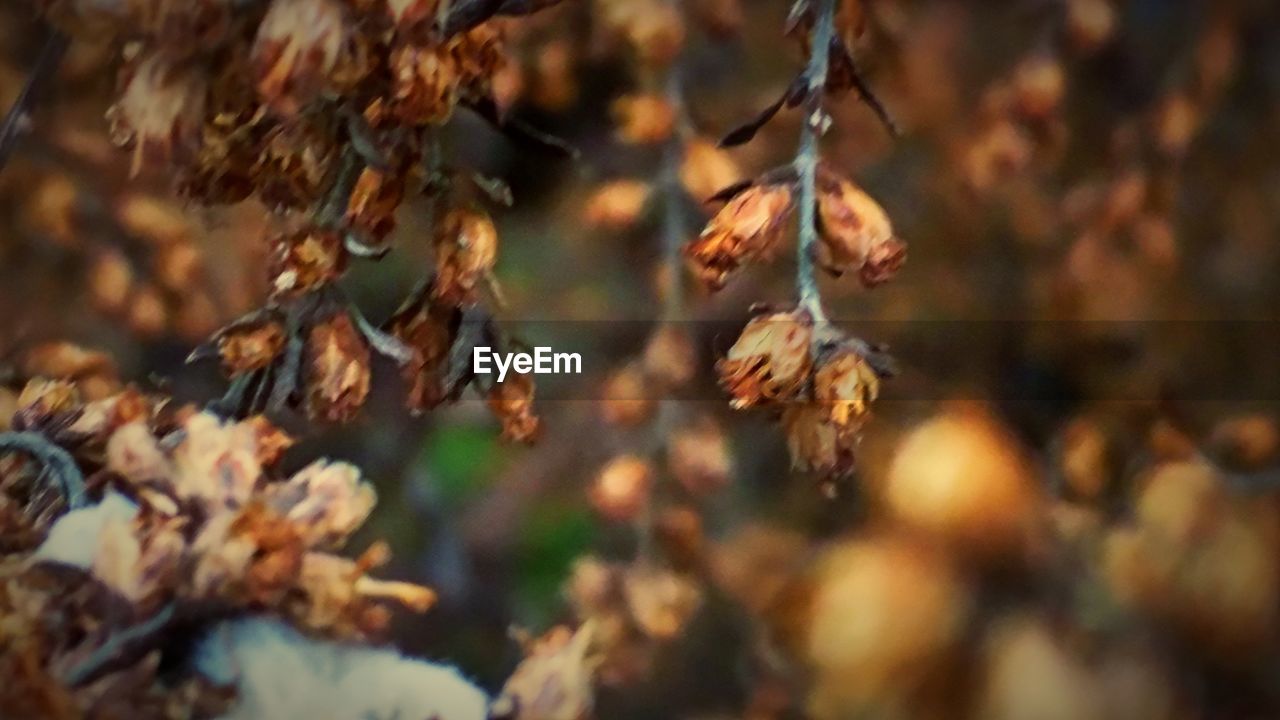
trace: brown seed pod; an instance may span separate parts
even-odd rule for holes
[[[342,312],[312,327],[307,340],[307,362],[306,371],[307,409],[311,417],[328,422],[347,422],[354,418],[366,401],[371,386],[370,347],[347,313]]]
[[[858,431],[870,416],[870,407],[879,394],[879,378],[876,372],[862,355],[850,349],[839,349],[821,361],[814,376],[814,400],[827,410],[829,420],[841,429]]]
[[[643,633],[653,639],[662,641],[674,639],[687,625],[702,604],[703,594],[697,582],[682,574],[667,569],[644,565],[636,565],[627,569],[623,579],[623,590],[632,620]]]
[[[372,168],[366,168],[361,173],[351,194],[345,216],[347,225],[375,244],[381,244],[396,227],[396,212],[403,200],[405,192],[405,176],[398,171],[382,171]]]
[[[534,384],[530,376],[522,375],[509,376],[504,382],[494,384],[488,395],[488,402],[491,410],[501,422],[503,437],[511,441],[528,443],[536,439],[540,426],[540,420],[533,410]]]
[[[643,358],[643,365],[646,376],[663,387],[672,388],[683,386],[690,382],[696,373],[698,365],[697,352],[692,340],[684,329],[675,325],[665,325],[653,333],[645,347]]]
[[[454,209],[446,216],[436,237],[436,283],[434,287],[435,297],[445,302],[459,305],[473,303],[478,299],[477,293],[480,283],[489,280],[497,258],[498,240],[496,228],[488,215],[481,211],[468,209]]]
[[[856,430],[840,426],[832,420],[830,407],[808,403],[795,403],[784,408],[781,421],[784,430],[793,469],[802,472],[812,472],[831,477],[845,475],[853,470],[855,459],[854,453],[858,442]]]
[[[446,389],[444,385],[449,353],[457,334],[458,311],[456,307],[434,301],[427,297],[423,297],[397,312],[388,325],[392,334],[413,350],[414,355],[411,361],[401,366],[402,375],[409,388],[406,404],[412,411],[419,412],[436,407],[445,400]]]
[[[283,348],[286,340],[285,329],[279,321],[269,321],[231,329],[217,338],[217,350],[224,371],[228,376],[233,377],[266,367],[277,357]]]
[[[302,107],[317,99],[325,90],[335,87],[337,79],[354,62],[353,31],[345,6],[338,0],[273,0],[259,27],[251,58],[255,86],[260,97],[273,111],[286,116],[296,115]]]
[[[119,146],[133,148],[131,173],[136,174],[145,163],[165,163],[188,158],[200,144],[208,86],[207,80],[197,69],[173,63],[171,59],[159,54],[151,54],[140,59],[125,81],[119,98],[107,113],[113,142]]]
[[[749,322],[725,358],[716,364],[721,384],[732,396],[731,406],[738,409],[748,408],[759,403],[788,400],[797,396],[807,380],[811,369],[812,321],[803,311],[793,311],[757,316]]]
[[[634,362],[616,370],[606,379],[602,388],[601,417],[606,423],[624,427],[634,427],[648,420],[652,415],[656,407],[656,400],[648,389],[648,384],[642,368]]]
[[[678,428],[668,435],[666,447],[666,453],[669,472],[686,490],[695,495],[702,496],[717,492],[729,484],[732,464],[727,440],[721,427],[710,417],[705,417],[690,425]]]
[[[792,190],[787,185],[754,185],[738,194],[712,218],[699,237],[686,246],[684,252],[694,264],[699,276],[708,287],[715,289],[723,287],[728,276],[744,263],[771,259],[776,253],[783,228],[792,208]]]
[[[617,230],[629,228],[637,222],[648,203],[652,190],[650,184],[637,180],[617,180],[606,183],[595,190],[586,202],[583,213],[585,223],[594,229]]]
[[[454,57],[443,48],[412,45],[402,45],[393,50],[390,61],[394,79],[391,104],[395,116],[405,123],[420,126],[442,124],[451,117],[458,99],[460,76]]]
[[[1024,116],[1032,120],[1043,121],[1056,113],[1061,106],[1066,90],[1066,77],[1061,63],[1057,58],[1042,54],[1036,54],[1020,63],[1014,72],[1013,88],[1018,111]]]

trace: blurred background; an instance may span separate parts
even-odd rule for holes
[[[854,54],[903,131],[895,140],[854,96],[837,103],[823,154],[882,204],[911,255],[894,282],[870,292],[850,280],[822,280],[831,316],[859,338],[889,345],[901,372],[884,385],[851,479],[831,486],[790,469],[786,437],[769,413],[733,412],[715,385],[714,361],[729,348],[752,303],[794,303],[791,257],[745,270],[714,296],[686,280],[681,315],[699,353],[693,388],[669,405],[678,418],[708,418],[727,443],[727,484],[705,496],[654,488],[657,538],[688,554],[699,602],[654,648],[643,671],[603,685],[596,702],[601,718],[835,717],[1132,718],[1256,718],[1280,716],[1280,430],[1280,332],[1280,5],[1266,0],[871,0]],[[619,455],[645,454],[664,428],[610,421],[610,379],[643,351],[672,285],[662,268],[665,219],[600,198],[612,181],[660,177],[664,153],[619,139],[617,100],[645,83],[600,21],[606,3],[571,0],[510,27],[517,117],[578,147],[580,159],[559,159],[518,143],[460,111],[445,129],[447,161],[506,180],[516,202],[493,213],[500,236],[501,327],[529,343],[584,352],[585,376],[539,379],[540,441],[528,447],[504,443],[480,398],[411,418],[395,368],[379,371],[365,412],[349,426],[327,427],[281,418],[300,438],[297,465],[318,454],[354,461],[377,485],[381,501],[354,548],[383,537],[396,553],[389,573],[436,588],[442,600],[430,614],[398,618],[393,641],[413,653],[452,660],[486,687],[499,688],[522,654],[508,632],[582,620],[583,558],[628,564],[653,532],[610,520],[588,498],[603,465]],[[0,350],[8,403],[38,367],[28,351],[55,340],[107,351],[125,380],[202,403],[224,392],[216,366],[183,364],[190,350],[219,327],[263,303],[270,212],[253,201],[216,209],[183,202],[161,170],[130,177],[128,154],[113,147],[103,117],[115,94],[116,44],[77,39],[31,115],[32,130],[0,173]],[[689,0],[679,88],[695,135],[713,141],[778,98],[805,60],[798,43],[782,40],[789,5],[781,0]],[[385,319],[431,267],[430,229],[421,198],[400,208],[395,250],[384,262],[354,265],[342,285],[370,318]],[[0,0],[0,108],[14,103],[40,52],[44,36],[28,2]],[[754,141],[727,154],[741,179],[791,162],[801,114],[784,110]],[[677,226],[692,239],[715,206],[689,201]],[[684,509],[697,515],[696,538],[670,528]]]

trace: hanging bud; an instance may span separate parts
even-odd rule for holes
[[[490,94],[490,79],[506,67],[507,61],[503,46],[503,38],[495,23],[483,23],[463,33],[453,36],[444,47],[457,69],[460,84],[474,94],[485,95]]]
[[[508,377],[506,381],[495,384],[488,394],[488,402],[491,410],[502,424],[502,436],[509,441],[528,443],[536,439],[541,422],[533,410],[534,384],[529,376],[521,374]]]
[[[340,236],[335,232],[312,227],[277,236],[272,242],[273,250],[269,271],[273,293],[278,297],[294,297],[316,289],[339,278],[345,270],[347,258]]]
[[[680,180],[687,193],[696,201],[702,203],[724,189],[742,180],[741,170],[728,152],[718,147],[714,142],[704,138],[696,138],[685,144],[683,160],[680,170]]]
[[[858,430],[868,418],[872,402],[877,398],[879,390],[879,378],[876,372],[861,354],[849,349],[840,349],[818,366],[814,379],[814,399],[821,406],[827,409],[829,420],[841,429]]]
[[[754,185],[738,194],[712,218],[699,237],[686,246],[685,253],[693,262],[701,279],[712,289],[721,289],[729,275],[745,262],[771,259],[776,252],[783,227],[792,207],[792,191],[786,185]]]
[[[831,419],[829,407],[815,404],[797,404],[788,406],[784,411],[781,419],[793,468],[801,472],[814,472],[828,476],[844,475],[852,469],[854,461],[853,451],[856,445],[856,434],[837,426]]]
[[[351,194],[344,220],[347,225],[375,244],[381,244],[394,229],[396,224],[395,214],[404,198],[405,190],[405,179],[403,174],[393,171],[382,171],[372,168],[365,168],[361,173]]]
[[[460,80],[456,64],[452,56],[441,48],[406,45],[393,50],[390,60],[394,81],[392,93],[392,105],[395,115],[404,122],[415,126],[440,125],[449,119],[457,102]]]
[[[612,459],[600,470],[588,492],[591,506],[604,517],[615,522],[627,522],[633,520],[643,511],[649,500],[654,472],[650,463],[636,456],[626,455]]]
[[[420,412],[436,407],[445,400],[446,391],[444,384],[449,353],[456,337],[458,312],[455,307],[435,302],[425,296],[395,313],[389,324],[390,333],[413,350],[413,358],[401,367],[403,379],[410,388],[405,402],[411,411]]]
[[[628,568],[624,577],[623,586],[628,608],[632,618],[640,630],[655,640],[670,640],[676,637],[687,625],[702,603],[702,592],[697,583],[682,574],[670,570],[643,565]]]
[[[634,427],[651,418],[656,406],[655,399],[649,389],[643,369],[633,362],[613,372],[605,381],[602,389],[601,416],[604,421],[611,425],[626,427]]]
[[[229,329],[217,338],[217,350],[224,371],[230,378],[266,367],[278,356],[284,346],[286,338],[284,329],[280,322],[272,320],[251,325]]]
[[[716,365],[721,384],[732,396],[731,404],[736,409],[749,408],[761,402],[787,400],[796,396],[807,380],[811,367],[810,349],[813,335],[812,321],[807,314],[798,311],[787,313],[776,313],[755,317],[749,322],[725,358]]]
[[[130,147],[133,151],[131,173],[136,174],[144,163],[161,163],[184,159],[191,154],[200,143],[208,85],[206,78],[192,68],[173,65],[158,53],[142,58],[125,81],[120,97],[107,113],[113,142],[120,147]]]
[[[612,111],[619,139],[626,143],[641,145],[652,145],[664,143],[669,139],[674,131],[677,119],[676,109],[665,97],[655,94],[627,95],[613,102]]]
[[[697,370],[697,353],[692,340],[683,328],[673,325],[666,325],[655,332],[650,338],[645,348],[643,359],[645,374],[660,385],[669,388],[680,387],[690,382]]]
[[[287,116],[296,115],[302,107],[316,99],[326,90],[334,87],[336,79],[353,62],[352,31],[344,5],[338,0],[273,0],[259,27],[251,58],[257,92],[264,102],[274,111]]]
[[[669,472],[690,494],[705,496],[723,489],[730,482],[731,460],[727,441],[720,426],[710,417],[704,417],[695,423],[672,432],[667,439],[666,453]]]
[[[483,281],[489,281],[497,257],[498,241],[496,228],[487,214],[477,210],[455,209],[447,215],[436,238],[436,277],[435,296],[442,301],[459,305],[476,302],[478,285]]]
[[[870,286],[885,281],[895,273],[905,259],[905,245],[895,238],[889,218],[881,206],[853,183],[824,166],[820,168],[818,176],[818,213],[820,236],[818,259],[823,268],[837,277],[851,271],[859,272],[864,284]]]
[[[348,314],[339,313],[312,328],[307,341],[307,366],[306,370],[308,413],[313,418],[329,422],[345,422],[354,418],[366,401],[370,386],[370,349]]]
[[[514,720],[538,720],[552,718],[577,719],[591,717],[594,701],[593,691],[594,679],[599,663],[598,658],[589,654],[595,641],[591,624],[586,624],[575,632],[564,626],[554,628],[541,638],[525,643],[525,655],[491,707],[489,716],[495,718],[510,718]]]

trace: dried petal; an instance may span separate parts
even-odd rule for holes
[[[714,216],[698,238],[686,246],[685,253],[693,262],[702,280],[713,289],[722,288],[728,275],[744,263],[771,259],[776,252],[781,233],[792,206],[792,190],[786,185],[756,185],[748,188],[736,196]]]
[[[758,316],[750,321],[725,358],[716,365],[721,384],[732,396],[732,405],[738,409],[748,408],[761,402],[785,400],[796,396],[806,382],[811,367],[812,321],[799,311]]]
[[[308,337],[306,379],[308,412],[314,418],[330,422],[349,422],[364,405],[369,392],[371,379],[370,352],[369,345],[346,313],[340,313],[313,327]]]

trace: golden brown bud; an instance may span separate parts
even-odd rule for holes
[[[273,241],[273,254],[269,271],[273,292],[276,296],[289,297],[300,295],[313,290],[340,277],[345,270],[347,255],[338,233],[317,228],[306,228],[299,231],[278,236]]]
[[[643,359],[645,374],[660,385],[667,387],[678,387],[686,384],[692,380],[697,370],[697,352],[692,340],[683,328],[673,325],[667,325],[656,331],[650,338],[645,348]]]
[[[877,398],[879,390],[879,377],[863,356],[851,350],[840,349],[820,364],[814,378],[814,398],[817,403],[828,410],[830,420],[841,429],[858,430],[870,414],[871,403]]]
[[[654,471],[650,463],[636,456],[626,455],[612,459],[600,470],[588,492],[589,499],[593,508],[607,519],[617,522],[626,522],[635,519],[648,503],[653,482]]]
[[[688,623],[702,603],[702,592],[697,583],[680,573],[643,564],[627,569],[623,583],[628,608],[635,623],[646,635],[657,640],[669,640],[675,637]]]
[[[126,81],[119,99],[108,111],[107,117],[111,127],[112,139],[118,146],[133,148],[132,173],[136,174],[145,162],[161,163],[184,159],[192,153],[200,142],[208,87],[207,80],[197,70],[173,64],[158,53],[142,58]]]
[[[721,385],[732,395],[731,405],[738,409],[748,408],[761,402],[785,400],[795,397],[806,382],[811,368],[812,320],[798,311],[787,313],[775,313],[754,318],[749,322],[725,358],[717,364]]]
[[[782,185],[757,185],[747,189],[737,195],[713,217],[699,237],[686,246],[685,253],[693,261],[700,277],[712,289],[722,288],[728,275],[745,262],[771,259],[776,252],[783,227],[792,207],[792,193],[789,187]]]
[[[393,51],[390,62],[394,80],[392,95],[394,112],[403,122],[415,125],[441,125],[450,118],[458,99],[460,77],[454,58],[443,48],[406,45],[397,48]]]
[[[611,373],[604,383],[602,390],[601,417],[608,424],[626,427],[634,427],[650,418],[656,406],[656,402],[648,387],[648,383],[642,368],[635,363],[631,363]]]
[[[890,220],[881,206],[853,183],[825,167],[820,170],[818,181],[818,216],[821,242],[818,249],[819,262],[826,270],[838,276],[850,271],[861,272],[874,265],[863,277],[879,278],[891,276],[905,257],[905,246],[895,239]]]
[[[704,417],[695,423],[678,429],[668,436],[666,452],[669,472],[686,490],[695,495],[707,495],[723,489],[730,482],[731,460],[727,441],[720,426],[710,417]]]
[[[1067,13],[1066,24],[1069,36],[1073,44],[1082,51],[1089,52],[1096,49],[1109,40],[1114,33],[1116,24],[1116,12],[1109,0],[1068,0],[1067,5]]]
[[[405,195],[405,177],[396,171],[380,171],[373,168],[365,168],[359,177],[350,197],[345,217],[346,223],[374,243],[381,243],[394,230],[396,223],[395,215]]]
[[[684,158],[680,170],[680,177],[682,185],[692,198],[700,204],[724,189],[742,180],[741,170],[728,152],[720,148],[713,142],[704,138],[696,138],[687,143],[684,149]]]
[[[266,367],[276,358],[283,348],[286,338],[284,328],[279,322],[269,321],[259,324],[230,330],[219,337],[217,341],[217,349],[226,375],[233,377]]]
[[[584,211],[584,221],[593,228],[612,230],[626,229],[635,224],[648,203],[652,190],[648,184],[637,180],[615,180],[601,186],[588,198]]]
[[[477,290],[481,282],[489,280],[497,258],[498,241],[496,228],[487,214],[479,210],[455,209],[446,216],[436,239],[436,274],[435,296],[446,303],[460,304],[476,302]]]
[[[621,97],[613,103],[612,111],[617,127],[618,138],[627,143],[645,145],[660,144],[669,139],[674,131],[677,118],[676,109],[664,96],[655,94],[641,94]]]
[[[1057,111],[1061,105],[1065,94],[1066,77],[1061,63],[1052,56],[1037,54],[1020,63],[1015,72],[1013,81],[1014,91],[1018,109],[1024,116],[1036,120],[1044,120]]]
[[[435,407],[445,399],[444,379],[449,353],[455,338],[455,308],[438,303],[424,297],[417,303],[401,310],[391,319],[389,331],[414,351],[413,359],[402,367],[402,375],[409,386],[407,406],[417,413]]]
[[[370,350],[366,341],[357,329],[348,314],[340,313],[312,328],[307,341],[307,366],[306,371],[308,412],[314,418],[330,422],[345,422],[354,418],[366,401],[370,386]]]
[[[321,93],[333,87],[337,77],[353,59],[352,44],[352,30],[345,6],[338,0],[273,0],[259,27],[252,53],[253,73],[258,94],[271,109],[284,115],[295,115],[305,105],[318,98]]]
[[[830,408],[824,405],[806,403],[789,405],[785,408],[781,419],[793,468],[798,471],[818,473],[829,476],[842,475],[852,471],[854,463],[854,453],[858,440],[856,431],[839,426],[831,418]]]

